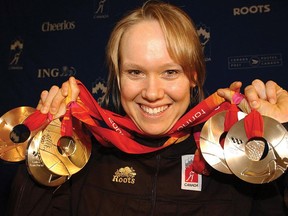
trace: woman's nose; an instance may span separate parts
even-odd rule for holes
[[[163,83],[160,81],[154,78],[147,79],[145,85],[142,91],[142,97],[149,101],[155,101],[163,98],[164,96],[164,90]]]

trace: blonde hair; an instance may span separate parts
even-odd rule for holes
[[[109,72],[106,95],[104,97],[104,105],[107,107],[111,99],[112,105],[117,112],[121,110],[120,92],[118,86],[118,79],[119,81],[121,63],[120,48],[121,40],[124,33],[132,26],[144,20],[156,20],[160,24],[166,40],[167,49],[172,59],[180,65],[181,65],[191,83],[195,84],[198,89],[197,102],[204,99],[203,85],[205,80],[205,62],[202,48],[196,28],[193,22],[185,12],[179,8],[170,4],[157,1],[148,1],[140,8],[133,10],[118,22],[114,28],[109,39],[106,52]],[[195,103],[195,98],[191,97],[191,101]]]

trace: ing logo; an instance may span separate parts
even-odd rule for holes
[[[198,35],[202,46],[203,52],[205,56],[205,61],[211,61],[211,51],[210,40],[211,36],[210,33],[210,28],[205,25],[201,23],[197,26],[197,33]]]
[[[12,42],[10,46],[10,51],[9,64],[8,69],[11,70],[22,70],[23,68],[22,64],[21,63],[21,58],[23,50],[24,44],[22,39],[17,39],[13,41]]]
[[[37,73],[37,77],[40,78],[49,78],[66,77],[75,76],[76,74],[76,69],[72,66],[65,66],[67,65],[60,67],[43,68],[39,68]]]

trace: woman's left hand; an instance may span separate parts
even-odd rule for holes
[[[287,91],[282,88],[275,82],[271,80],[265,83],[258,79],[255,79],[251,84],[245,87],[244,92],[244,98],[238,106],[239,106],[242,111],[249,113],[253,109],[257,110],[261,115],[267,116],[273,118],[281,123],[288,122],[288,95]],[[240,87],[241,89],[242,83],[238,81],[232,83],[229,88],[223,89],[218,89],[218,95],[231,102],[232,98],[231,90],[235,92],[240,92]]]

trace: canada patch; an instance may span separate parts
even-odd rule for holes
[[[190,154],[192,155],[182,155],[182,162],[181,181],[181,189],[185,190],[200,191],[201,191],[202,185],[202,175],[200,174],[195,173],[192,168],[193,161],[194,157],[194,154]]]

